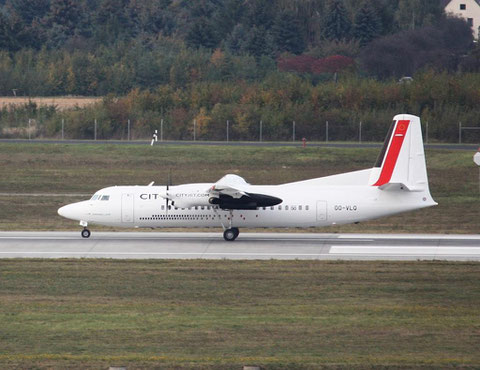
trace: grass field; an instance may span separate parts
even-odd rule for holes
[[[204,182],[214,182],[228,172],[244,176],[252,184],[276,184],[372,167],[378,153],[377,149],[355,149],[283,147],[185,146],[90,145],[18,144],[0,143],[0,161],[2,168],[0,179],[0,193],[92,193],[105,186],[120,185],[147,184],[152,181],[163,185],[167,180],[167,172],[172,169],[173,183]],[[374,232],[479,233],[478,210],[480,206],[478,183],[478,169],[472,160],[473,153],[461,151],[427,150],[427,158],[431,192],[439,206],[419,211],[360,224],[324,228],[313,231],[336,232]],[[39,230],[78,229],[75,222],[63,219],[56,214],[57,207],[86,197],[14,197],[2,195],[0,199],[0,230]]]
[[[320,368],[365,368],[378,367],[409,368],[480,367],[480,317],[480,290],[478,286],[480,263],[418,262],[397,262],[210,261],[0,260],[0,366],[20,368],[107,368],[112,365],[134,368],[239,368],[248,364],[262,365],[269,369]]]
[[[0,109],[5,107],[23,105],[32,102],[36,103],[39,106],[56,106],[57,110],[61,111],[70,109],[78,107],[83,107],[94,104],[101,101],[103,99],[100,97],[78,97],[74,96],[56,97],[7,97],[3,96],[5,97],[0,97]]]

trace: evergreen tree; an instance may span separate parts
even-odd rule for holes
[[[132,35],[134,29],[125,14],[126,4],[126,0],[103,0],[96,13],[96,35],[98,40],[102,43],[110,44]]]
[[[248,37],[247,32],[243,24],[237,24],[227,38],[225,42],[225,46],[227,50],[231,53],[236,55],[241,54],[245,52],[247,48]]]
[[[326,17],[324,21],[325,27],[325,37],[330,40],[334,40],[349,39],[351,35],[351,30],[352,26],[346,10],[341,0],[330,0],[328,5]]]
[[[22,21],[25,25],[29,26],[36,19],[41,19],[46,15],[49,10],[50,4],[50,0],[7,0],[5,4],[8,13],[11,14],[15,13]]]
[[[215,29],[216,34],[222,39],[223,39],[232,32],[233,28],[240,22],[245,8],[242,0],[226,0],[218,5],[218,9],[213,16],[213,22]]]
[[[364,2],[363,6],[360,8],[355,17],[355,20],[353,32],[353,37],[359,41],[361,46],[365,46],[367,44],[375,38],[381,35],[381,21],[375,9],[370,2]]]
[[[252,0],[247,2],[247,17],[246,21],[249,26],[255,26],[260,28],[268,29],[271,27],[274,17],[274,13],[273,8],[274,2],[270,0]]]
[[[52,47],[60,47],[64,45],[66,41],[75,35],[87,35],[86,30],[86,22],[84,18],[85,11],[81,7],[78,1],[74,0],[52,0],[49,13],[44,18],[43,22],[46,27],[46,38],[47,46]]]
[[[272,34],[274,38],[278,51],[283,52],[283,51],[290,52],[296,54],[301,54],[305,48],[304,43],[299,26],[297,21],[290,13],[286,12],[281,12],[276,18],[272,28]]]
[[[16,49],[16,41],[14,36],[11,31],[10,26],[10,24],[7,18],[1,12],[0,15],[0,49],[5,50],[10,50],[12,51]]]
[[[205,18],[200,18],[195,22],[190,30],[187,34],[185,38],[188,45],[195,48],[203,47],[211,49],[217,46],[218,41],[215,33],[214,28]]]
[[[272,56],[275,54],[275,42],[271,34],[268,33],[264,28],[260,27],[253,27],[250,31],[248,35],[248,40],[246,46],[246,51],[250,54],[258,58],[263,55],[267,55]]]

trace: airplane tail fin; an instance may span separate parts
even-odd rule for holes
[[[386,138],[382,149],[374,167],[371,171],[369,184],[383,190],[395,190],[400,189],[412,192],[419,192],[426,191],[430,196],[429,189],[424,150],[420,120],[417,116],[405,114],[395,115],[392,124]]]

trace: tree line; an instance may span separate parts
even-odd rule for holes
[[[431,69],[440,73],[444,71],[455,73],[480,71],[480,50],[478,46],[471,48],[471,32],[466,23],[458,19],[446,19],[440,25],[402,32],[375,40],[365,47],[359,55],[351,55],[352,49],[345,41],[331,43],[321,52],[297,55],[285,53],[274,59],[266,55],[256,57],[248,54],[237,55],[218,48],[214,50],[189,48],[183,42],[168,38],[159,38],[147,46],[138,40],[119,42],[109,47],[103,46],[94,52],[75,50],[22,49],[16,52],[0,51],[0,95],[12,95],[13,89],[17,95],[28,96],[89,95],[101,96],[111,93],[123,96],[134,88],[151,89],[167,84],[175,88],[186,88],[193,83],[228,81],[232,83],[262,81],[270,75],[280,76],[277,71],[295,73],[313,85],[332,80],[332,75],[341,73],[352,74],[366,78],[372,75],[382,79],[396,78],[413,75],[419,71]]]
[[[25,48],[72,48],[89,49],[135,38],[147,39],[158,35],[184,40],[192,47],[218,48],[227,49],[233,53],[247,52],[253,56],[285,51],[297,54],[316,46],[321,39],[355,39],[364,44],[377,37],[408,29],[412,29],[433,24],[443,16],[440,0],[365,0],[360,2],[355,0],[206,0],[186,1],[164,0],[143,1],[133,0],[1,0],[0,5],[0,48],[13,51]]]
[[[226,140],[226,122],[229,122],[229,140],[259,140],[259,123],[263,122],[263,140],[291,140],[293,121],[295,125],[297,139],[304,137],[310,140],[326,140],[325,124],[329,121],[329,140],[354,140],[358,138],[359,122],[363,123],[362,139],[372,141],[382,141],[392,117],[400,112],[407,112],[421,116],[423,123],[429,122],[429,140],[454,142],[458,140],[459,121],[465,126],[480,126],[480,105],[479,74],[454,75],[429,71],[415,76],[414,82],[406,83],[388,82],[359,78],[354,75],[344,76],[336,83],[332,81],[314,86],[308,81],[295,74],[278,72],[267,77],[261,82],[243,82],[235,85],[225,81],[192,83],[186,88],[176,88],[167,83],[150,90],[135,89],[123,97],[116,97],[112,94],[106,96],[101,103],[85,108],[68,111],[58,111],[53,107],[39,107],[32,102],[22,107],[4,108],[0,113],[0,123],[3,137],[18,135],[11,127],[27,127],[28,119],[33,119],[37,136],[60,137],[63,119],[66,138],[92,139],[94,135],[94,121],[97,120],[97,138],[127,139],[127,121],[131,122],[133,138],[148,138],[163,125],[165,139],[189,140],[193,139],[194,121],[197,140]],[[472,133],[465,137],[466,141],[478,140],[478,133]]]
[[[439,0],[248,0],[206,0],[186,1],[158,0],[145,2],[136,0],[2,0],[0,4],[0,27],[1,73],[6,84],[0,84],[4,94],[14,85],[26,94],[89,94],[102,95],[108,92],[123,94],[136,87],[145,88],[163,84],[169,79],[176,83],[188,83],[197,79],[219,79],[218,73],[203,70],[204,60],[217,50],[221,51],[229,62],[221,78],[262,78],[265,73],[255,74],[250,70],[275,70],[279,60],[295,56],[322,58],[338,55],[355,59],[358,72],[382,78],[395,77],[414,73],[425,66],[444,70],[457,71],[461,62],[460,58],[473,53],[472,31],[465,21],[446,20]],[[476,58],[470,58],[470,70],[480,69]]]

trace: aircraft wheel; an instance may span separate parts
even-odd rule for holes
[[[89,238],[91,234],[91,232],[87,229],[86,228],[82,230],[81,235],[84,238]]]
[[[238,233],[233,229],[226,229],[223,234],[223,236],[226,241],[234,241],[238,235]]]
[[[235,233],[235,238],[237,238],[240,232],[238,228],[235,227],[230,229],[233,230]]]

